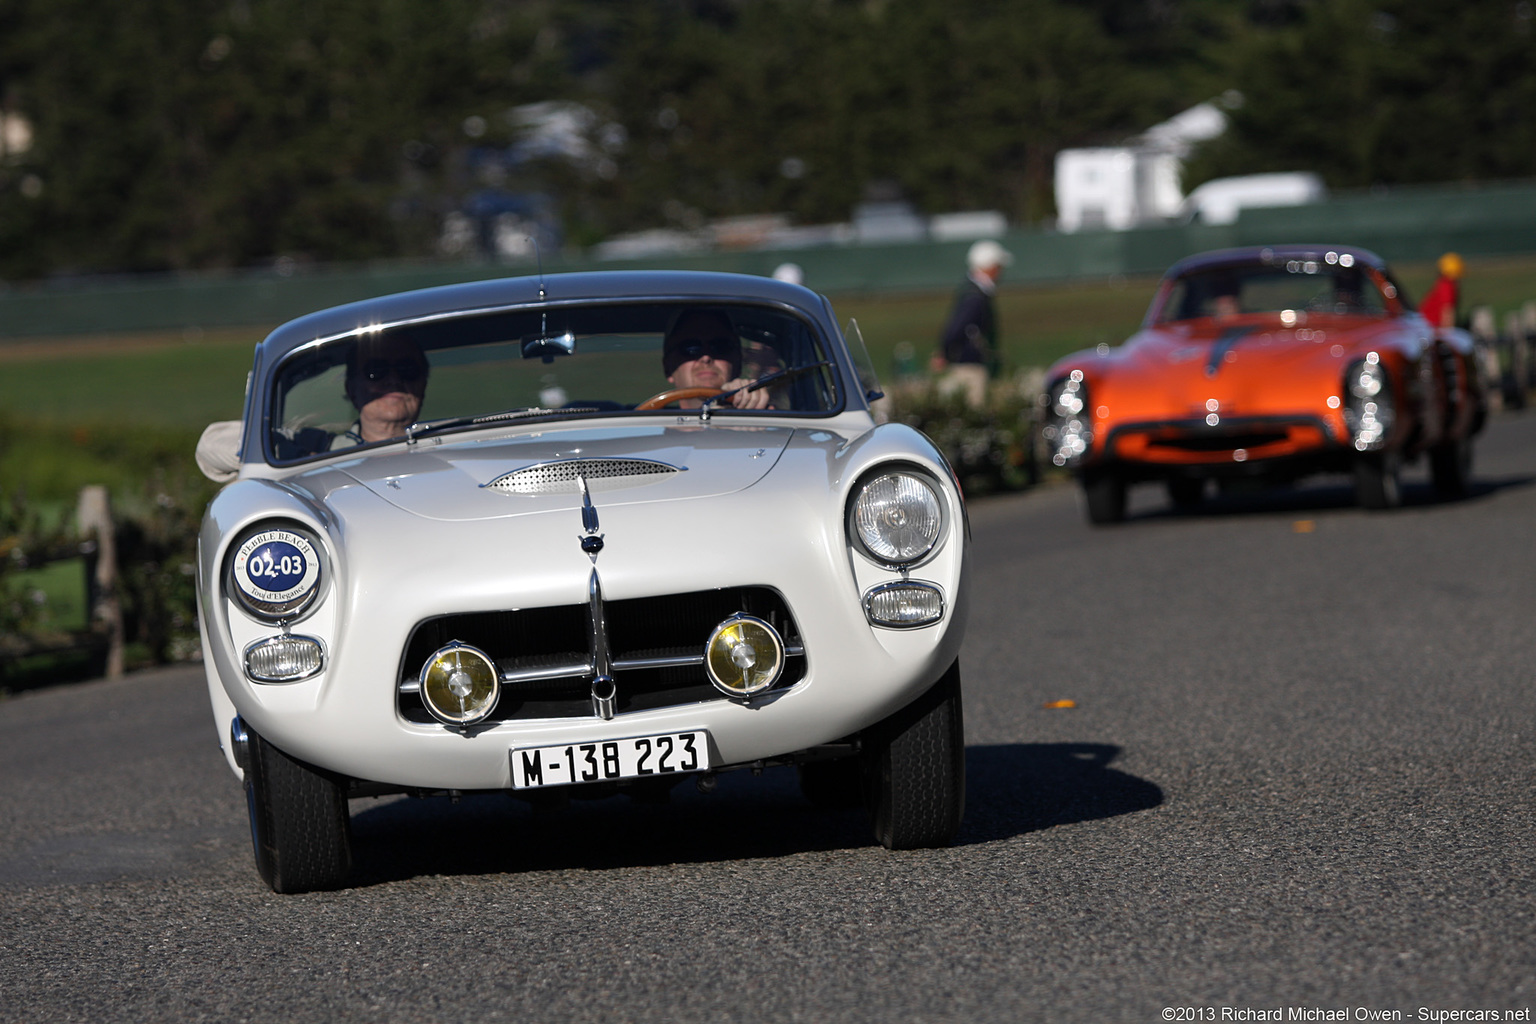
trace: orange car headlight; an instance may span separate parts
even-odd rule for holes
[[[1069,375],[1056,381],[1044,394],[1045,414],[1042,435],[1046,443],[1054,465],[1064,467],[1078,464],[1090,453],[1093,439],[1089,409],[1088,385],[1081,370],[1073,370]]]
[[[1376,451],[1385,445],[1387,436],[1395,420],[1395,412],[1391,383],[1385,366],[1377,353],[1372,351],[1362,360],[1351,364],[1344,377],[1346,399],[1343,410],[1344,419],[1352,437],[1353,447],[1359,451]]]

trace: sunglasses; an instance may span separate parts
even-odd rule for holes
[[[722,337],[690,341],[681,344],[676,350],[682,354],[684,362],[696,360],[707,354],[716,361],[734,361],[739,351],[739,343],[734,339]]]
[[[392,377],[402,383],[411,383],[424,379],[426,372],[425,367],[416,359],[404,358],[392,360],[374,358],[366,361],[362,368],[365,378],[372,383]]]

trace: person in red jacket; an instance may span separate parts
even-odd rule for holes
[[[1459,301],[1459,282],[1464,270],[1463,260],[1454,251],[1443,254],[1438,263],[1439,276],[1422,302],[1419,311],[1434,329],[1455,327]]]

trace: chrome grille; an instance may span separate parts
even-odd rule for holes
[[[478,648],[493,659],[502,677],[502,695],[488,722],[591,716],[592,657],[585,604],[448,615],[419,622],[408,643],[396,688],[398,712],[409,722],[432,723],[420,699],[417,680],[422,666],[432,653],[454,639]],[[799,631],[782,595],[772,588],[749,586],[606,602],[604,607],[617,691],[617,711],[623,713],[725,699],[709,681],[703,667],[705,641],[716,624],[741,611],[769,621],[785,640],[787,658],[784,673],[773,690],[789,689],[805,677],[807,662]]]
[[[610,458],[606,459],[571,459],[541,463],[510,472],[487,483],[485,487],[516,494],[576,494],[581,490],[577,478],[584,478],[590,490],[597,491],[634,482],[627,478],[659,478],[680,472],[679,468],[664,463],[641,459]]]

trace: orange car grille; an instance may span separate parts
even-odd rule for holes
[[[1198,464],[1232,462],[1242,453],[1245,459],[1279,458],[1310,452],[1329,444],[1329,434],[1320,420],[1299,420],[1231,421],[1212,427],[1199,420],[1127,425],[1112,431],[1109,449],[1113,457],[1120,460],[1172,464]]]

